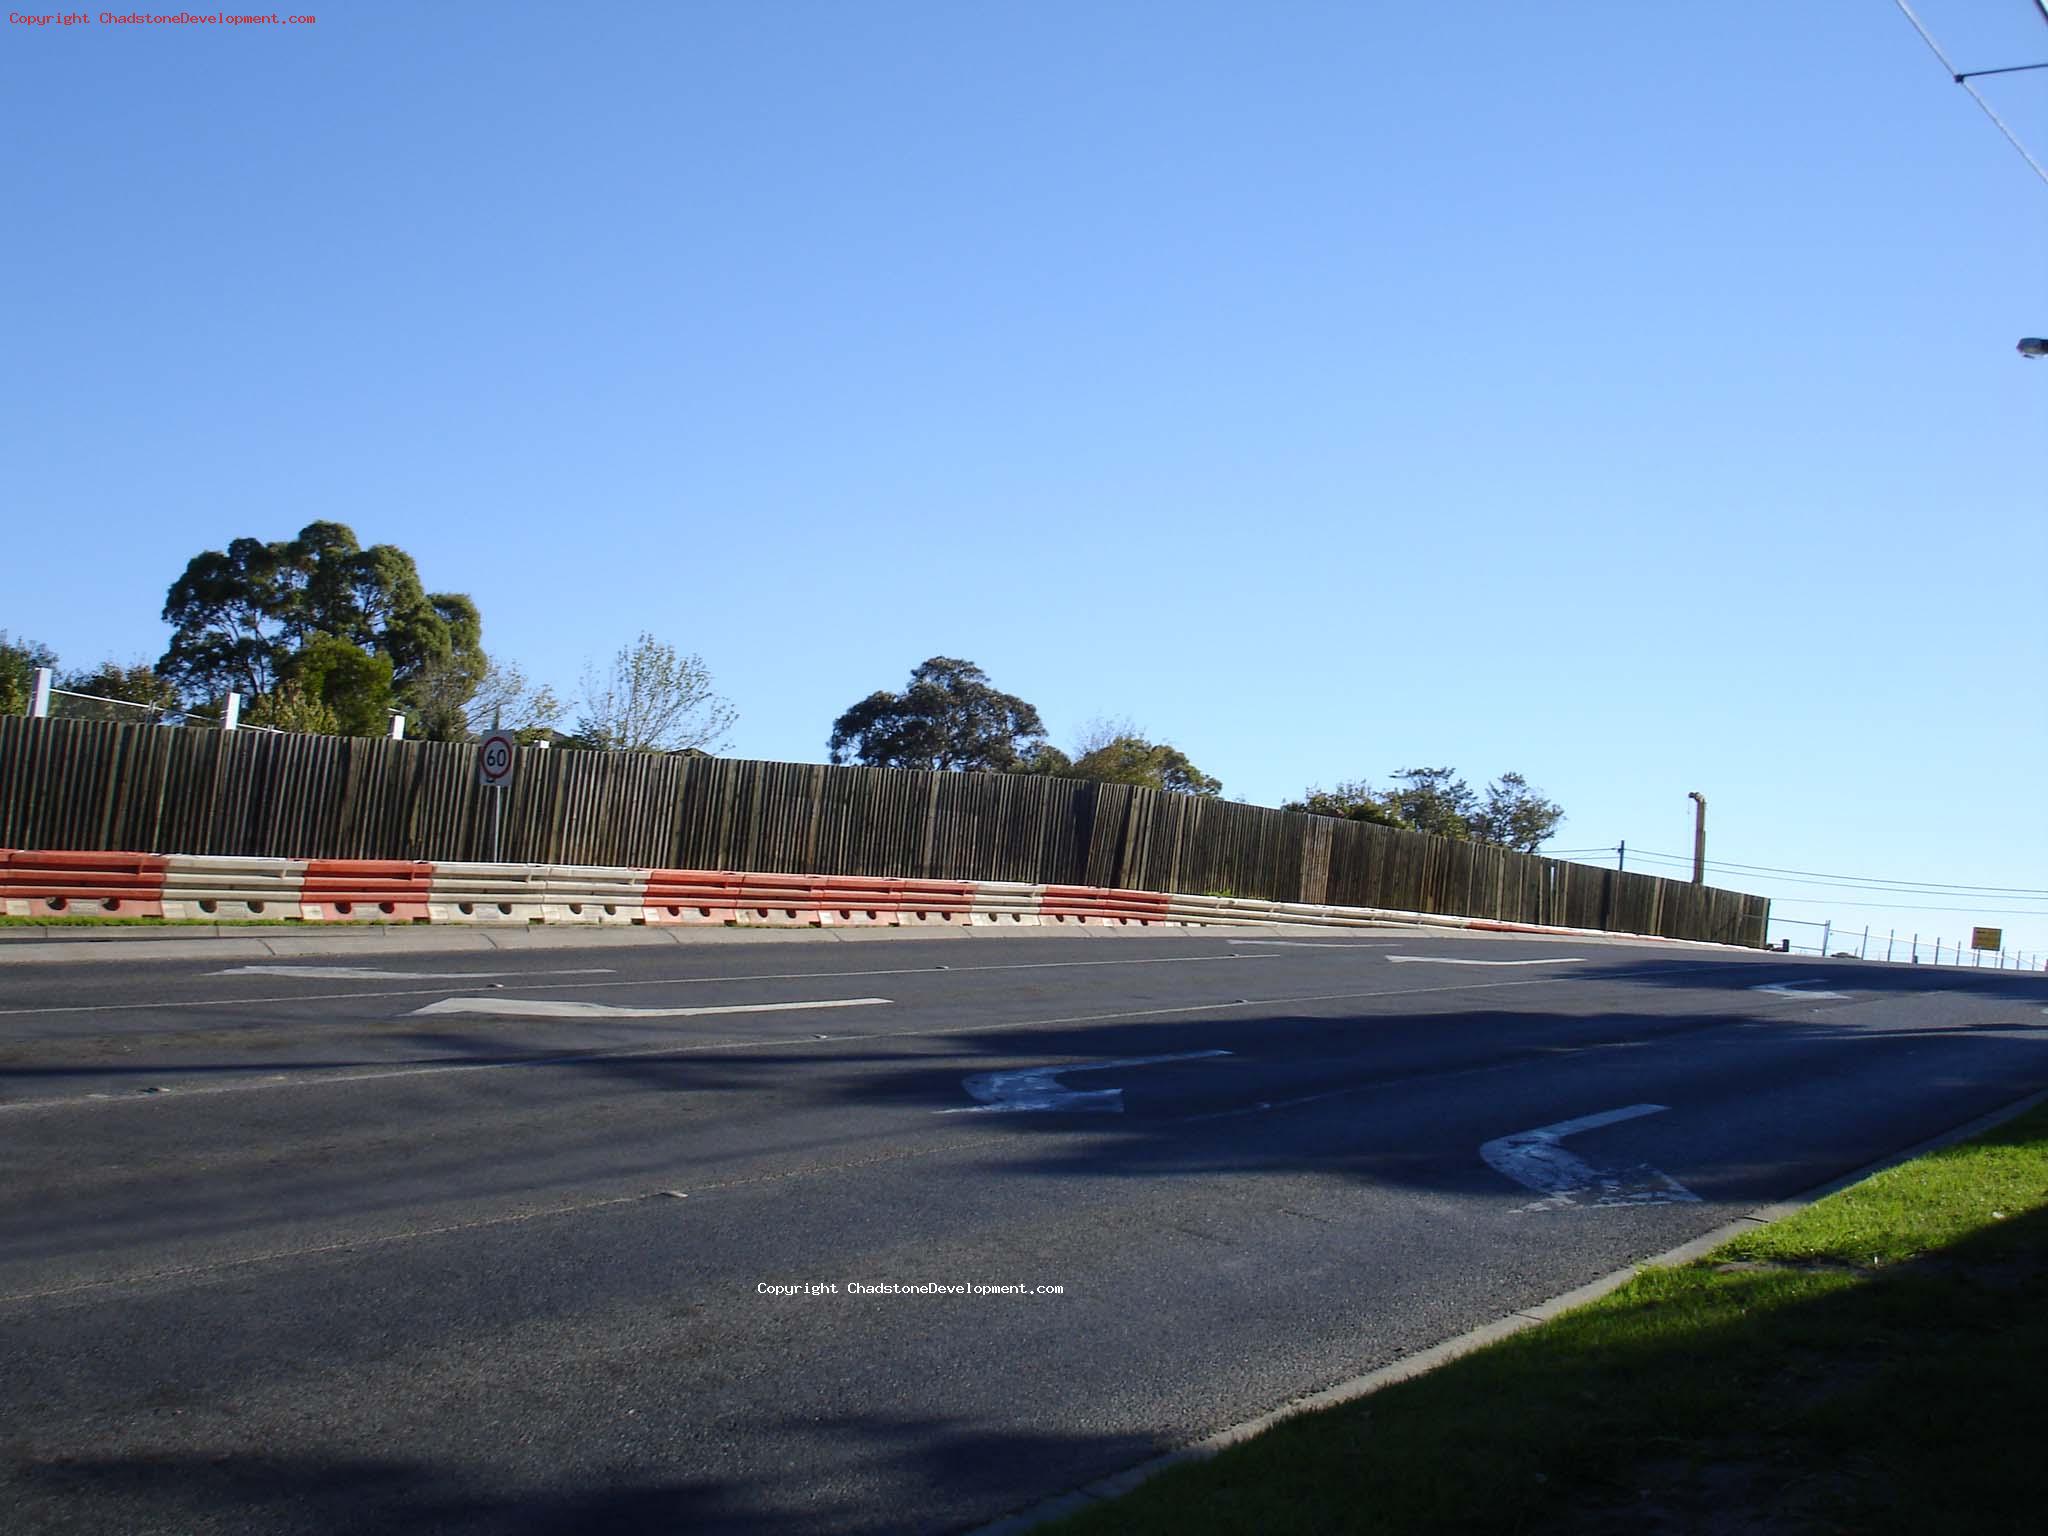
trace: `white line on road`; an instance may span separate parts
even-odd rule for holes
[[[1546,1196],[1519,1209],[1525,1211],[1560,1209],[1583,1203],[1598,1207],[1671,1203],[1697,1203],[1700,1198],[1664,1172],[1644,1163],[1625,1169],[1597,1169],[1560,1146],[1565,1137],[1665,1111],[1667,1105],[1639,1104],[1553,1124],[1485,1142],[1479,1150],[1483,1161],[1508,1178]]]
[[[1780,982],[1753,986],[1751,990],[1771,994],[1810,1000],[1847,999],[1851,994],[1827,990],[1810,990],[1828,978],[1814,978],[1810,981]]]
[[[596,1020],[659,1019],[867,1006],[888,1004],[893,1000],[874,997],[719,1006],[632,1008],[569,1000],[536,1000],[488,997],[457,997],[413,1010],[411,1016],[458,1014]]]
[[[360,967],[301,965],[250,965],[206,973],[213,976],[247,975],[297,977],[340,980],[377,979],[428,981],[487,979],[506,977],[530,978],[543,976],[616,975],[614,968],[575,968],[532,971],[438,972],[419,972]]]
[[[73,1096],[0,1102],[0,1113],[178,1103],[214,1095],[273,1089],[301,1089],[351,1085],[397,1079],[569,1065],[738,1050],[755,1051],[815,1044],[815,1034],[794,1037],[670,1043],[648,1047],[613,1048],[494,1061],[417,1062],[364,1072],[333,1072],[284,1078],[276,1074],[254,1081],[208,1084],[155,1095]],[[1525,988],[1551,984],[1546,977],[1249,999],[1238,1002],[1210,1002],[1099,1013],[1009,1020],[977,1025],[942,1024],[935,1027],[879,1031],[840,1038],[864,1041],[941,1038],[976,1034],[1211,1013],[1235,1013],[1238,1009]],[[1721,968],[1711,964],[1671,967],[1631,974],[1623,979],[1704,972]],[[1348,1088],[1271,1106],[1285,1108],[1354,1092]]]
[[[1390,955],[1386,957],[1390,963],[1423,963],[1481,967],[1514,967],[1582,963],[1585,957],[1565,957],[1530,959],[1498,960],[1433,956]]]
[[[536,990],[612,989],[655,986],[713,985],[740,982],[970,974],[1043,969],[1089,968],[1234,962],[1244,958],[1280,958],[1229,953],[1108,959],[997,963],[973,965],[930,965],[823,972],[767,973],[728,975],[642,977],[602,981],[541,984]],[[0,1008],[0,1017],[212,1008],[326,1001],[347,1001],[432,994],[443,988],[427,987],[338,993],[180,999]]]
[[[0,1306],[94,1291],[123,1291],[170,1281],[203,1279],[244,1268],[544,1220],[568,1218],[639,1205],[662,1196],[676,1198],[855,1172],[877,1167],[1011,1145],[1007,1136],[994,1135],[897,1148],[886,1153],[737,1176],[664,1191],[658,1197],[643,1193],[601,1197],[544,1208],[290,1248],[143,1273],[105,1277],[0,1296]],[[1499,1061],[1339,1088],[1282,1102],[1181,1117],[1168,1124],[1191,1125],[1392,1090],[1411,1082],[1435,1081],[1522,1070],[1520,1061]],[[668,1048],[555,1058],[564,1062],[612,1059],[670,1053]],[[485,1063],[433,1070],[486,1070],[516,1063]],[[1484,987],[1527,986],[1528,981],[1478,984]],[[405,1074],[369,1074],[349,1081]],[[709,1045],[687,1049],[714,1050],[728,1047]],[[224,1092],[232,1089],[217,1087],[198,1092]]]
[[[1222,1048],[1192,1052],[978,1074],[962,1079],[967,1093],[982,1102],[974,1106],[935,1111],[942,1114],[1041,1111],[1094,1111],[1122,1113],[1122,1089],[1070,1090],[1057,1080],[1063,1074],[1108,1070],[1232,1055]]]

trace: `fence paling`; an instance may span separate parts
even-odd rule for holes
[[[1220,893],[1267,901],[1391,910],[1762,945],[1769,903],[1758,897],[1372,825],[1083,780],[572,751],[521,751],[503,800],[500,858],[508,863],[980,881],[1142,892]],[[490,856],[490,793],[480,788],[472,744],[161,729],[112,722],[0,717],[0,847],[234,855],[285,859],[480,862]]]

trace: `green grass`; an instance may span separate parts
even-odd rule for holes
[[[1528,1532],[2014,1532],[2048,1527],[2042,1511],[2043,1401],[2048,1395],[2048,1106],[1973,1140],[1883,1173],[1680,1268],[1647,1270],[1612,1295],[1420,1377],[1345,1406],[1297,1418],[1215,1458],[1170,1470],[1128,1496],[1047,1528],[1064,1536],[1128,1533]]]

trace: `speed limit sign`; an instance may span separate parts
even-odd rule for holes
[[[482,739],[479,760],[479,783],[485,787],[501,788],[509,783],[513,771],[516,744],[512,734],[504,731],[494,731]]]

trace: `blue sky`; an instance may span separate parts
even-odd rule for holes
[[[1127,716],[1256,804],[1417,764],[1524,773],[1569,811],[1554,845],[1689,853],[1692,789],[1707,794],[1715,861],[2036,893],[1951,900],[1717,873],[1717,883],[1774,894],[1783,915],[1947,936],[1983,921],[2048,952],[2048,833],[2042,825],[2045,363],[2015,357],[2018,336],[2048,333],[2048,191],[1882,0],[1693,7],[1122,4],[324,4],[300,28],[8,27],[0,52],[8,140],[0,422],[0,625],[79,664],[160,654],[162,594],[194,552],[331,518],[414,553],[429,586],[475,596],[491,650],[564,689],[643,628],[702,656],[737,711],[736,753],[817,761],[836,713],[937,653],[972,658],[1068,741],[1092,718]],[[1924,0],[1915,8],[1962,69],[2048,60],[2048,30],[2028,0]],[[2048,71],[1980,82],[2036,155],[2048,155]]]

